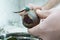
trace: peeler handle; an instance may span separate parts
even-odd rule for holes
[[[25,7],[23,10],[15,12],[13,13],[20,13],[24,11],[29,11],[31,9],[29,7]]]

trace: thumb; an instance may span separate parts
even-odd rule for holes
[[[31,34],[35,36],[38,36],[39,38],[40,34],[39,32],[42,30],[39,29],[39,25],[38,25],[32,28],[28,29],[29,34]]]
[[[41,19],[44,19],[48,16],[49,12],[48,10],[42,10],[38,9],[37,8],[36,13]]]
[[[42,37],[45,33],[43,28],[42,30],[39,23],[38,25],[32,28],[28,29],[29,34],[36,36],[40,38],[42,38]]]

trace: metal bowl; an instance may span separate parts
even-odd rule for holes
[[[1,34],[0,39],[5,40],[39,40],[39,38],[31,35],[27,33],[10,33],[8,34],[2,35]]]

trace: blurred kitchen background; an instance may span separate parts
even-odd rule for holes
[[[28,33],[26,28],[24,27],[22,23],[22,19],[20,15],[18,14],[16,14],[13,12],[21,10],[23,8],[30,3],[37,5],[40,5],[41,6],[47,3],[47,0],[0,0],[0,36],[2,33],[6,33],[17,32],[21,32]]]

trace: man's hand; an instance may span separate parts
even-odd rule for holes
[[[42,10],[42,7],[31,4],[28,4],[28,5],[32,11],[33,9],[37,15],[42,19],[43,19],[47,18],[50,14],[50,11],[48,10]],[[25,11],[24,11],[19,14],[22,16],[26,14],[28,13]]]
[[[27,5],[33,10],[39,9],[42,10],[42,7],[38,5],[30,4]]]
[[[51,14],[49,10],[44,10],[36,9],[36,12],[35,12],[41,19],[45,19],[46,18]]]
[[[35,36],[39,36],[38,37],[43,39],[44,40],[60,40],[60,17],[59,19],[60,15],[60,10],[59,12],[60,9],[58,7],[57,9],[53,9],[50,13],[51,13],[51,15],[47,17],[44,21],[30,29],[28,29],[28,32],[33,35]],[[40,14],[39,13],[39,15],[40,15]]]

